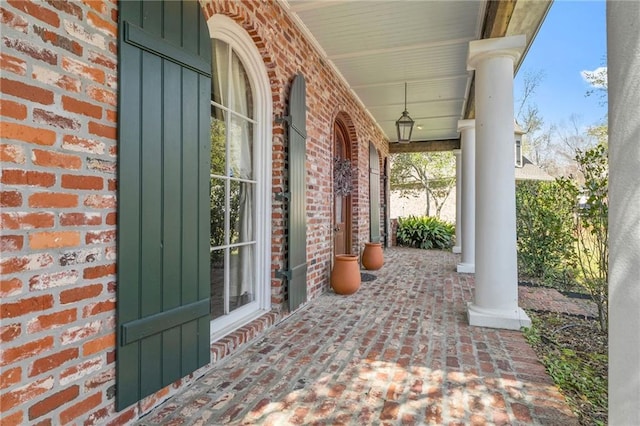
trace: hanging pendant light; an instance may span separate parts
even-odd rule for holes
[[[405,81],[405,97],[404,110],[400,118],[396,121],[396,125],[398,140],[398,142],[402,143],[406,143],[410,142],[414,121],[409,115],[406,107],[407,91],[407,84]]]

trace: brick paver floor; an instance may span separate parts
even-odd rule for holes
[[[597,318],[598,311],[594,302],[588,299],[580,298],[571,298],[564,295],[555,289],[549,288],[539,287],[519,286],[519,303],[522,308],[536,311],[559,312],[566,313],[578,317]]]
[[[466,319],[466,303],[472,299],[473,275],[457,274],[454,268],[460,256],[447,252],[395,248],[385,251],[385,267],[372,273],[378,277],[372,282],[364,282],[356,295],[339,296],[330,291],[312,301],[301,310],[273,328],[255,342],[222,361],[189,388],[170,399],[139,421],[140,425],[202,425],[247,424],[274,425],[303,424],[333,425],[510,424],[574,425],[578,423],[520,332],[470,327]]]

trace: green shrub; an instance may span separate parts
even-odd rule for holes
[[[424,249],[449,249],[453,244],[453,238],[455,231],[455,227],[451,224],[434,217],[421,217],[409,216],[408,218],[398,218],[397,241],[398,245],[413,247]]]
[[[608,230],[608,147],[601,143],[592,148],[584,151],[577,150],[575,158],[583,183],[579,184],[575,178],[564,178],[558,180],[559,184],[563,185],[565,190],[573,193],[575,197],[582,194],[582,202],[576,207],[574,225],[574,231],[576,236],[577,262],[577,281],[591,296],[593,300],[597,305],[600,324],[603,331],[608,330],[608,261],[609,257]]]
[[[516,207],[517,213],[516,220],[517,234],[518,264],[520,273],[525,276],[540,279],[543,283],[557,287],[566,288],[573,285],[574,266],[576,258],[573,220],[576,197],[562,185],[555,181],[551,182],[537,181],[520,181],[516,186]]]

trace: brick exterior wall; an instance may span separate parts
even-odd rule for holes
[[[80,423],[89,424],[122,424],[132,421],[198,377],[200,370],[118,414],[114,410],[115,376],[116,237],[117,141],[117,4],[116,0],[44,1],[7,0],[0,3],[1,35],[0,123],[2,172],[0,180],[1,234],[0,329],[0,401],[3,425]],[[202,1],[206,17],[218,13],[230,16],[250,34],[263,57],[272,85],[274,116],[284,115],[290,83],[295,74],[302,71],[307,81],[307,133],[308,293],[310,300],[328,289],[333,247],[332,205],[333,123],[338,116],[346,123],[352,138],[351,156],[358,169],[356,190],[353,194],[353,252],[358,254],[368,239],[368,143],[372,140],[383,158],[389,154],[384,136],[279,5],[272,2]],[[281,280],[272,278],[272,312],[211,345],[213,362],[235,351],[286,315],[286,296]],[[272,271],[283,267],[285,235],[283,206],[273,198],[272,218]],[[285,130],[274,121],[273,142],[273,193],[284,190]]]
[[[0,153],[2,163],[1,184],[1,271],[0,294],[2,298],[0,336],[2,346],[0,386],[3,425],[20,424],[85,422],[96,423],[113,413],[115,322],[116,148],[117,57],[116,53],[117,5],[107,1],[75,2],[57,1],[35,2],[8,0],[0,4],[2,31],[0,106],[2,143]]]

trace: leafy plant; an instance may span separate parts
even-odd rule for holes
[[[584,151],[578,150],[575,158],[581,175],[582,185],[575,179],[564,178],[558,181],[570,192],[580,198],[582,202],[576,204],[574,218],[574,230],[576,238],[577,262],[578,272],[577,281],[588,291],[598,308],[600,326],[603,331],[607,331],[608,321],[608,171],[607,147],[603,142],[592,148]]]
[[[594,332],[595,328],[588,325],[588,320],[577,320],[568,316],[539,315],[529,311],[532,321],[532,326],[522,330],[527,341],[534,349],[553,380],[565,396],[569,404],[578,415],[581,424],[596,425],[606,424],[608,386],[607,371],[608,356],[606,350],[606,344],[603,346],[599,336],[600,332]],[[583,327],[580,333],[576,334],[575,327]]]
[[[410,216],[406,218],[398,218],[397,243],[400,245],[414,247],[424,249],[449,249],[453,244],[453,238],[455,231],[455,226],[435,217],[420,217]]]
[[[516,187],[516,204],[517,214],[516,218],[518,257],[518,264],[521,274],[531,277],[540,278],[544,284],[556,287],[570,288],[573,281],[573,271],[576,259],[573,219],[574,208],[576,199],[573,192],[558,182],[530,181],[520,181]]]

